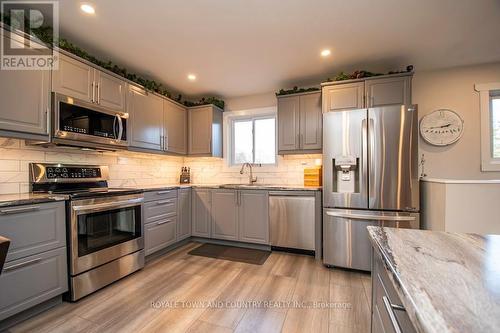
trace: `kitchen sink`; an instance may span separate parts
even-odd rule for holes
[[[270,187],[270,185],[266,184],[259,184],[253,183],[255,184],[226,184],[220,185],[220,188],[244,188],[261,187]]]

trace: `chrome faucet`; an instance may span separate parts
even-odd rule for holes
[[[257,182],[257,177],[253,177],[253,173],[252,166],[249,162],[243,164],[241,169],[239,173],[243,175],[245,167],[245,166],[249,166],[248,167],[250,171],[249,176],[249,183],[250,185],[256,182]]]

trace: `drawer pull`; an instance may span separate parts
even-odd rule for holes
[[[172,192],[173,191],[169,190],[167,191],[158,191],[157,194],[159,195],[168,194]]]
[[[25,207],[6,209],[2,209],[0,210],[0,214],[13,214],[27,212],[35,211],[40,209],[40,207],[38,206],[27,206],[29,207]]]
[[[157,205],[166,204],[170,203],[173,201],[171,200],[163,200],[161,201],[157,201]]]
[[[398,323],[395,315],[393,310],[400,310],[405,311],[405,308],[401,306],[393,304],[391,304],[387,296],[382,296],[382,301],[383,299],[384,306],[389,316],[392,325],[396,333],[402,333],[402,331]]]
[[[160,221],[155,224],[159,225],[165,224],[171,222],[171,220],[167,220],[163,221]]]
[[[41,261],[42,261],[42,258],[39,258],[17,264],[7,267],[4,268],[4,272],[14,271],[14,270],[28,266],[32,265]]]

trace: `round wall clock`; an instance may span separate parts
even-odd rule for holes
[[[449,145],[459,140],[463,134],[464,122],[462,118],[454,111],[447,109],[438,109],[423,117],[420,122],[420,133],[423,139],[430,144],[438,146],[444,146]]]

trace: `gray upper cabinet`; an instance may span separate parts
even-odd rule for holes
[[[96,100],[98,104],[102,106],[107,108],[112,109],[119,111],[124,111],[126,106],[125,104],[127,91],[126,88],[127,84],[122,80],[118,78],[100,71],[96,70],[95,72],[96,90]]]
[[[126,92],[126,87],[127,83],[123,80],[99,70],[83,62],[60,53],[59,68],[53,71],[52,89],[56,92],[64,95],[100,105],[107,108],[119,111],[125,110]]]
[[[163,121],[163,100],[159,97],[153,94],[148,93],[142,89],[135,86],[129,85],[129,90],[127,101],[127,111],[130,117],[128,133],[129,133],[130,146],[137,148],[160,151],[163,147],[162,133]]]
[[[33,134],[43,140],[48,139],[48,114],[50,111],[50,83],[51,73],[47,70],[2,70],[0,77],[0,134],[3,136],[9,136],[21,138],[30,138],[28,134]],[[8,34],[4,34],[6,39]]]
[[[323,96],[323,112],[339,111],[393,105],[411,104],[411,85],[412,73],[372,77],[364,79],[335,82],[323,84],[322,92]]]
[[[331,85],[323,87],[323,108],[324,112],[359,109],[364,107],[364,81],[359,82],[340,84]]]
[[[190,187],[185,189],[178,189],[178,205],[177,228],[177,239],[178,241],[182,240],[191,236],[191,191]]]
[[[238,220],[239,228],[239,240],[243,242],[266,244],[270,244],[269,235],[269,218],[268,195],[268,191],[246,190],[244,191],[240,191],[239,198]]]
[[[389,105],[411,104],[411,76],[399,76],[397,77],[392,77],[368,80],[365,81],[367,107],[375,107]]]
[[[297,95],[278,97],[278,152],[281,154],[320,152],[322,147],[322,125],[321,92],[314,92]]]
[[[300,150],[321,150],[322,146],[322,119],[321,96],[321,92],[316,93],[301,95],[300,98]]]
[[[213,105],[192,107],[188,109],[188,131],[189,135],[188,140],[188,155],[199,156],[205,156],[222,157],[222,110]]]
[[[280,152],[297,150],[299,147],[299,128],[300,124],[299,119],[300,115],[299,113],[300,103],[299,96],[291,96],[287,97],[282,97],[278,98],[278,151]]]
[[[165,143],[164,146],[164,150],[168,152],[185,155],[187,152],[187,122],[188,112],[186,108],[169,100],[165,99],[163,103],[164,131],[163,135]]]
[[[85,101],[93,103],[96,97],[95,95],[94,68],[84,63],[63,54],[60,54],[59,63],[59,67],[57,70],[53,70],[52,85],[53,91],[59,93]]]
[[[230,240],[238,240],[238,227],[237,204],[237,198],[238,192],[234,190],[225,190],[219,189],[212,191],[212,204],[211,208],[212,216],[212,238]]]
[[[207,237],[211,237],[211,190],[207,189],[193,189],[192,194],[192,236]]]

